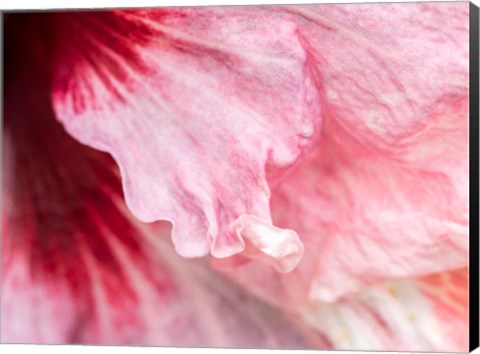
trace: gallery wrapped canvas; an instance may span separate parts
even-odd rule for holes
[[[470,172],[479,170],[469,164],[471,138],[468,117],[479,106],[472,103],[471,61],[472,26],[469,21],[476,8],[467,2],[322,4],[310,5],[176,7],[8,12],[3,13],[3,125],[2,136],[1,341],[5,343],[128,345],[242,348],[455,351],[469,350],[469,288],[469,269],[471,242]]]

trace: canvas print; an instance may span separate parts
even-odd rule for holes
[[[124,9],[5,12],[3,16],[3,75],[1,291],[1,342],[6,343],[73,344],[246,348],[450,351],[468,351],[469,163],[469,2],[433,2],[262,6],[172,7]]]

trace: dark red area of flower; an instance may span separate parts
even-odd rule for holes
[[[71,38],[73,46],[77,37],[88,34],[74,31],[77,22],[68,19],[90,22],[83,27],[95,31],[94,23],[102,22],[135,37],[138,33],[111,14],[99,13],[75,13],[74,17],[62,14],[11,14],[5,29],[5,52],[4,71],[5,75],[4,98],[4,136],[10,144],[4,151],[3,163],[8,163],[10,169],[4,168],[12,205],[5,211],[8,222],[7,234],[3,233],[4,245],[2,249],[4,261],[8,267],[8,256],[16,253],[29,254],[32,276],[66,280],[73,290],[80,295],[87,287],[90,279],[84,254],[89,254],[99,265],[104,282],[113,289],[121,285],[124,295],[128,294],[120,265],[107,239],[113,236],[143,268],[147,266],[136,232],[116,205],[119,200],[123,200],[119,175],[113,160],[106,154],[96,151],[77,142],[69,136],[55,118],[50,97],[51,77],[50,72],[51,56],[56,49],[52,30],[65,39]],[[114,42],[111,32],[98,30],[100,41]],[[124,52],[126,56],[133,57],[132,53]]]

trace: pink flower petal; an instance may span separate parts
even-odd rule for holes
[[[354,142],[352,134],[336,129],[325,128],[323,138],[317,150],[300,163],[296,171],[273,192],[272,207],[275,222],[282,227],[292,228],[300,234],[307,250],[300,271],[308,275],[310,297],[330,301],[341,295],[387,279],[425,274],[466,266],[468,262],[468,205],[463,188],[468,190],[467,143],[466,100],[453,108],[443,109],[442,116],[432,117],[432,124],[404,145],[408,153],[416,149],[429,156],[426,161],[447,159],[433,166],[422,167],[420,159],[409,165],[375,151],[371,151]],[[441,139],[452,144],[438,144]]]
[[[109,15],[81,15],[78,19],[54,17],[53,26],[66,36],[55,40],[54,108],[69,132],[82,142],[112,154],[121,170],[128,205],[142,221],[171,220],[175,227],[174,242],[180,254],[191,257],[211,253],[220,258],[244,251],[241,256],[215,261],[223,267],[227,263],[235,268],[223,270],[256,295],[300,317],[319,332],[318,336],[335,347],[371,349],[464,350],[466,345],[466,277],[460,272],[447,274],[447,281],[413,277],[463,267],[467,264],[468,203],[467,120],[468,69],[467,25],[468,3],[268,8],[173,9]],[[101,314],[110,320],[81,337],[93,341],[98,331],[103,341],[110,341],[112,314],[119,314],[126,333],[139,333],[125,309],[139,308],[119,305],[121,309]],[[133,293],[144,294],[140,303],[170,304],[143,282],[135,284]],[[74,306],[67,295],[43,313],[62,313]],[[306,249],[301,266],[286,276],[265,265],[246,262],[244,256],[261,259],[281,271],[292,271]],[[320,123],[320,113],[323,118],[319,143],[309,155],[303,155]],[[135,278],[140,264],[123,262],[131,280]],[[157,261],[173,275],[184,268],[171,265],[162,257]],[[130,247],[117,247],[113,238],[113,259],[129,253]],[[274,188],[271,202],[274,222],[284,230],[272,225],[268,204],[271,193],[265,177]],[[284,169],[298,159],[295,169],[282,181]],[[146,236],[140,250],[150,250],[154,239]],[[96,294],[106,293],[104,280],[99,280]],[[419,326],[412,322],[411,311],[419,312]],[[16,277],[4,277],[13,290]],[[167,319],[158,329],[170,328],[173,322]],[[52,288],[41,288],[37,293],[48,294]],[[105,23],[118,31],[103,31]],[[203,333],[191,341],[203,343]],[[156,259],[142,253],[142,259]],[[389,284],[379,284],[394,277]]]
[[[145,41],[136,42],[126,36],[122,39],[138,58],[137,68],[133,68],[114,44],[103,42],[98,32],[104,25],[95,13],[88,14],[88,21],[98,26],[86,26],[82,32],[73,32],[66,21],[60,29],[66,34],[57,47],[53,96],[56,113],[70,134],[83,143],[112,154],[121,169],[127,204],[134,214],[142,221],[169,220],[174,226],[172,239],[178,252],[185,257],[204,256],[210,251],[214,257],[226,257],[244,251],[246,238],[257,251],[256,256],[277,264],[280,270],[290,271],[301,258],[302,246],[294,231],[286,231],[289,236],[272,227],[269,208],[270,191],[266,179],[265,168],[278,177],[282,169],[295,161],[309,143],[321,116],[314,75],[308,65],[308,57],[300,43],[296,26],[287,15],[277,14],[258,8],[217,8],[147,10],[140,12],[125,12],[119,17],[126,21],[146,25],[150,33]],[[247,232],[228,232],[243,221],[248,220]],[[268,228],[268,241],[260,246],[257,241],[267,237],[257,232]],[[114,75],[117,69],[126,74],[120,78]],[[278,253],[278,249],[289,250],[288,254]],[[281,265],[287,256],[289,265]]]
[[[467,266],[468,259],[468,3],[443,4],[400,4],[293,7],[292,12],[301,14],[309,21],[299,22],[300,32],[320,67],[323,119],[319,142],[272,191],[271,207],[274,221],[279,227],[296,230],[305,246],[304,258],[293,274],[282,276],[256,265],[228,273],[255,289],[261,289],[270,283],[276,290],[270,292],[279,303],[288,303],[293,307],[307,298],[313,300],[334,301],[341,296],[390,279],[424,275]],[[371,126],[369,120],[375,112],[383,121],[383,125]],[[258,268],[255,277],[251,276],[253,266]],[[242,265],[239,261],[232,261],[231,266]]]
[[[356,140],[364,146],[401,160],[406,158],[402,156],[401,144],[429,126],[438,112],[439,105],[451,104],[468,95],[469,38],[468,33],[469,4],[465,2],[450,3],[369,4],[298,6],[287,8],[302,17],[298,24],[304,46],[313,57],[318,69],[324,115],[353,134]]]
[[[324,116],[319,142],[272,191],[272,218],[279,227],[295,229],[305,246],[304,258],[294,272],[286,275],[279,274],[264,266],[243,261],[240,257],[228,261],[218,260],[213,263],[258,296],[295,313],[312,313],[311,308],[319,304],[344,322],[361,329],[369,319],[367,310],[357,313],[343,309],[342,299],[356,299],[357,293],[376,292],[381,283],[465,267],[468,262],[468,4],[386,4],[374,5],[300,7],[290,8],[292,12],[302,14],[307,21],[298,23],[305,45],[318,63]],[[397,349],[448,348],[465,349],[467,321],[463,311],[453,314],[455,327],[439,326],[447,307],[417,291],[416,284],[413,288],[428,309],[422,316],[436,318],[437,327],[427,334],[397,331],[385,339],[380,329],[373,329],[363,343],[364,332],[355,332],[355,340],[336,340],[333,334],[327,336],[336,347],[366,349]],[[373,309],[392,322],[402,321],[402,312],[382,301],[374,301]],[[312,314],[309,321],[322,323],[321,331],[327,331],[331,324],[323,310]],[[463,285],[459,287],[460,307],[466,308],[467,287]],[[415,299],[405,297],[402,307],[417,307]],[[379,121],[368,121],[376,115]],[[413,26],[399,26],[406,22]]]
[[[274,220],[279,226],[297,230],[310,253],[305,262],[315,263],[303,268],[306,273],[313,271],[309,291],[312,298],[330,301],[341,295],[387,279],[420,275],[467,266],[468,256],[468,3],[445,4],[393,4],[295,8],[315,24],[306,24],[302,29],[322,67],[322,86],[326,96],[323,106],[326,113],[321,132],[321,140],[317,147],[273,193],[272,204]],[[318,32],[315,26],[322,24],[330,27],[331,31]]]
[[[72,343],[283,348],[304,348],[328,346],[314,332],[286,317],[279,311],[242,292],[239,288],[211,270],[206,263],[183,259],[175,253],[168,239],[171,229],[167,223],[148,227],[137,222],[127,210],[121,194],[120,178],[112,160],[106,155],[79,144],[68,135],[54,118],[50,100],[48,76],[16,42],[8,41],[6,54],[5,110],[2,145],[3,196],[2,205],[1,328],[2,342],[31,343]]]

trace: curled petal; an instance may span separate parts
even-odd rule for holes
[[[274,300],[294,307],[304,296],[311,300],[333,301],[346,294],[392,279],[424,275],[464,267],[468,264],[468,95],[468,4],[446,4],[363,4],[348,6],[323,6],[287,7],[293,13],[302,15],[299,26],[304,45],[318,69],[323,118],[319,140],[315,147],[298,162],[292,172],[273,188],[271,202],[272,217],[276,226],[296,230],[305,246],[304,257],[296,272],[282,277],[260,266],[252,278],[252,267],[237,261],[238,272],[228,272],[235,278],[257,290],[275,283]]]
[[[305,319],[327,336],[334,346],[344,348],[412,350],[465,350],[467,327],[467,280],[452,270],[468,266],[468,4],[423,4],[290,7],[292,13],[301,14],[304,21],[299,26],[305,48],[310,52],[318,68],[323,117],[319,142],[272,191],[271,205],[273,221],[280,227],[294,229],[304,242],[305,252],[300,265],[291,274],[279,274],[264,266],[238,260],[228,263],[216,260],[214,264],[258,296],[290,311],[305,314]],[[394,301],[382,287],[385,281],[402,286],[402,295]],[[444,274],[453,272],[447,286],[430,284],[430,274]],[[410,310],[423,318],[415,324],[407,318]],[[454,295],[432,295],[447,287]],[[394,25],[407,22],[413,26]]]
[[[110,153],[120,166],[127,204],[141,221],[169,220],[174,226],[172,239],[178,252],[185,257],[203,256],[210,252],[216,257],[226,257],[244,251],[243,233],[229,232],[244,217],[271,226],[269,203],[270,192],[265,169],[278,178],[284,168],[292,164],[309,144],[320,120],[320,109],[315,80],[307,55],[300,42],[296,26],[289,16],[256,8],[205,8],[152,10],[119,14],[124,21],[147,27],[148,33],[144,42],[134,43],[126,38],[139,63],[135,69],[115,46],[98,41],[95,26],[81,35],[68,31],[69,21],[62,22],[62,29],[69,34],[60,44],[56,59],[53,101],[57,115],[69,133],[85,144]],[[278,237],[276,241],[285,239],[285,244],[278,247],[289,248],[291,240],[297,245],[300,241],[291,231],[288,238]],[[247,228],[250,241],[264,237],[255,234],[260,228]],[[101,20],[92,12],[89,21],[100,26]],[[291,269],[299,258],[293,257],[284,269]],[[120,79],[114,75],[117,68],[126,74]],[[83,46],[68,46],[68,42],[82,41]],[[269,254],[270,258],[285,257],[276,251]],[[249,245],[258,246],[256,240]]]
[[[128,212],[123,200],[119,175],[114,163],[107,155],[80,144],[69,136],[54,118],[50,98],[48,74],[32,62],[16,41],[7,41],[5,94],[6,98],[2,145],[2,179],[4,195],[2,211],[1,324],[2,343],[77,343],[98,344],[275,348],[306,348],[327,346],[312,331],[299,325],[276,309],[259,301],[211,270],[206,263],[186,260],[175,254],[168,238],[172,228],[165,222],[148,226],[141,224]]]
[[[260,259],[272,265],[279,271],[283,273],[291,272],[302,258],[304,248],[296,233],[290,230],[280,229],[249,215],[242,215],[234,222],[229,227],[229,232],[237,234],[240,239],[245,240],[250,246],[243,255],[253,259]]]

